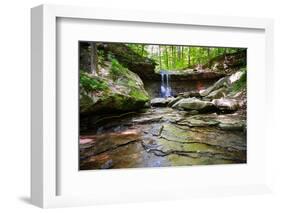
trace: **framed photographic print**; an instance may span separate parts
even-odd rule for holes
[[[264,19],[205,16],[197,16],[185,14],[165,14],[140,11],[107,11],[105,14],[101,8],[90,8],[44,5],[32,9],[32,182],[31,197],[34,204],[43,207],[86,205],[100,203],[131,202],[185,198],[197,196],[262,193],[270,191],[268,181],[269,173],[265,148],[270,142],[270,112],[264,108],[270,108],[274,100],[269,94],[273,68],[272,58],[273,48],[272,33],[273,27],[272,20]]]
[[[79,170],[125,168],[135,168],[154,167],[246,163],[247,146],[246,141],[246,116],[247,90],[246,83],[247,48],[203,47],[172,45],[120,43],[91,42],[79,41],[79,89],[79,116],[80,142],[79,149]]]

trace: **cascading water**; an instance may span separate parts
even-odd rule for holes
[[[160,93],[161,97],[170,97],[171,95],[171,87],[169,85],[169,73],[166,71],[161,70],[160,72],[161,76],[161,89]]]

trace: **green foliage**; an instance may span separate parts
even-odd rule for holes
[[[105,50],[97,50],[98,58],[98,64],[101,66],[105,66],[106,57],[104,51]]]
[[[137,100],[142,101],[147,101],[149,100],[149,96],[147,94],[142,91],[139,91],[141,90],[135,88],[131,88],[131,90],[130,95]]]
[[[112,76],[117,77],[121,72],[122,74],[123,66],[132,70],[140,64],[150,63],[156,65],[156,72],[162,69],[169,70],[180,71],[189,68],[194,68],[198,66],[204,65],[208,67],[212,66],[212,60],[220,59],[223,60],[225,55],[233,53],[243,50],[243,48],[208,47],[185,46],[179,45],[161,45],[139,44],[108,43],[103,47],[102,42],[97,49],[98,63],[101,68],[106,66],[106,61],[112,61]],[[80,45],[80,68],[89,72],[90,51],[89,44]],[[238,68],[245,65],[246,61],[244,56],[239,63],[239,61],[235,62]]]
[[[86,72],[80,71],[80,88],[82,92],[89,93],[95,91],[97,91],[106,90],[108,87],[107,83],[101,79],[100,79],[97,77],[92,77],[85,73]]]
[[[112,77],[114,80],[118,79],[118,77],[125,74],[127,70],[127,69],[122,66],[117,60],[113,58],[111,61],[111,66],[110,73]]]
[[[241,91],[242,89],[246,88],[247,82],[247,75],[246,68],[242,68],[241,70],[243,73],[241,77],[238,81],[234,82],[234,84],[232,86],[232,90],[235,92]]]
[[[140,56],[144,57],[148,56],[148,51],[146,49],[148,45],[140,44],[127,44],[128,47]]]
[[[188,46],[166,45],[157,45],[135,44],[127,44],[125,45],[136,54],[128,55],[129,61],[123,60],[121,61],[118,59],[120,63],[124,66],[132,62],[137,63],[139,57],[144,58],[150,58],[158,64],[156,67],[156,71],[163,70],[161,69],[178,71],[183,70],[189,68],[193,68],[199,65],[205,65],[209,63],[211,59],[217,58],[219,56],[224,56],[224,55],[237,52],[241,50],[241,48],[235,48],[213,47],[194,47]],[[119,48],[119,53],[125,50],[121,46],[115,45],[114,48],[117,49]],[[127,54],[125,51],[123,54]],[[109,59],[112,60],[112,58]]]
[[[189,68],[193,68],[200,64],[201,65],[208,64],[210,60],[219,56],[222,56],[226,54],[234,53],[241,50],[240,48],[226,48],[218,47],[220,48],[208,47],[194,47],[186,46],[164,45],[147,45],[146,49],[149,50],[149,57],[155,60],[158,64],[157,68],[158,71],[162,69],[178,71]]]

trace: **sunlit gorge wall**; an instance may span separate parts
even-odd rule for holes
[[[198,91],[206,88],[211,85],[217,81],[217,79],[200,80],[178,81],[173,81],[172,78],[169,78],[169,82],[170,94],[172,96],[176,96],[180,93],[191,91]],[[163,90],[161,94],[161,88],[163,88],[163,84],[162,81],[155,81],[147,80],[149,81],[144,80],[144,85],[146,90],[151,97],[152,98],[159,97],[163,96]]]

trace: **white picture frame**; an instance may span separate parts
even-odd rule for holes
[[[31,9],[31,39],[32,43],[31,50],[32,61],[31,65],[32,71],[32,96],[31,110],[32,114],[31,123],[31,137],[32,141],[31,146],[31,200],[33,204],[44,208],[49,207],[88,205],[100,203],[127,202],[131,201],[135,202],[145,200],[161,200],[203,196],[243,194],[261,193],[270,191],[270,183],[268,177],[270,177],[269,162],[265,163],[264,167],[260,168],[260,173],[264,173],[266,177],[259,179],[252,184],[240,182],[233,184],[220,184],[200,187],[199,182],[193,184],[194,188],[180,188],[172,185],[164,190],[157,188],[151,188],[151,196],[147,196],[136,190],[135,194],[130,190],[116,193],[104,194],[90,196],[81,194],[77,195],[73,194],[66,195],[58,193],[59,184],[63,184],[59,180],[59,175],[61,168],[58,164],[59,155],[57,143],[58,135],[57,128],[58,86],[60,83],[57,78],[57,50],[58,46],[57,39],[58,20],[61,18],[71,20],[75,19],[82,20],[117,21],[120,26],[124,23],[128,22],[133,23],[151,24],[170,27],[175,26],[197,26],[215,29],[240,30],[246,29],[259,31],[263,33],[264,49],[263,63],[265,67],[261,71],[261,75],[265,76],[265,79],[259,79],[264,81],[265,87],[260,90],[264,93],[265,103],[269,108],[273,105],[274,99],[268,93],[273,86],[270,79],[274,78],[273,73],[273,21],[270,19],[264,19],[233,17],[223,17],[196,15],[180,14],[165,14],[142,11],[125,11],[109,9],[76,7],[69,6],[42,5]],[[264,146],[270,144],[270,114],[273,113],[269,111],[264,118],[267,125],[265,133],[261,133],[264,137]],[[156,173],[152,168],[144,171],[140,170],[136,171],[129,171],[136,179],[140,172],[148,175],[163,175],[158,168]],[[172,171],[184,175],[185,167],[179,169],[165,168],[161,171],[169,172]],[[108,175],[120,178],[119,174],[129,172],[126,170],[120,171],[106,171]],[[195,173],[204,170],[208,170],[207,166],[199,169],[192,169]],[[236,170],[236,167],[229,167],[226,171]],[[241,171],[246,171],[248,167],[243,167]],[[166,178],[176,178],[176,176],[171,175]],[[130,188],[130,184],[124,187]],[[73,185],[78,184],[73,181]]]

